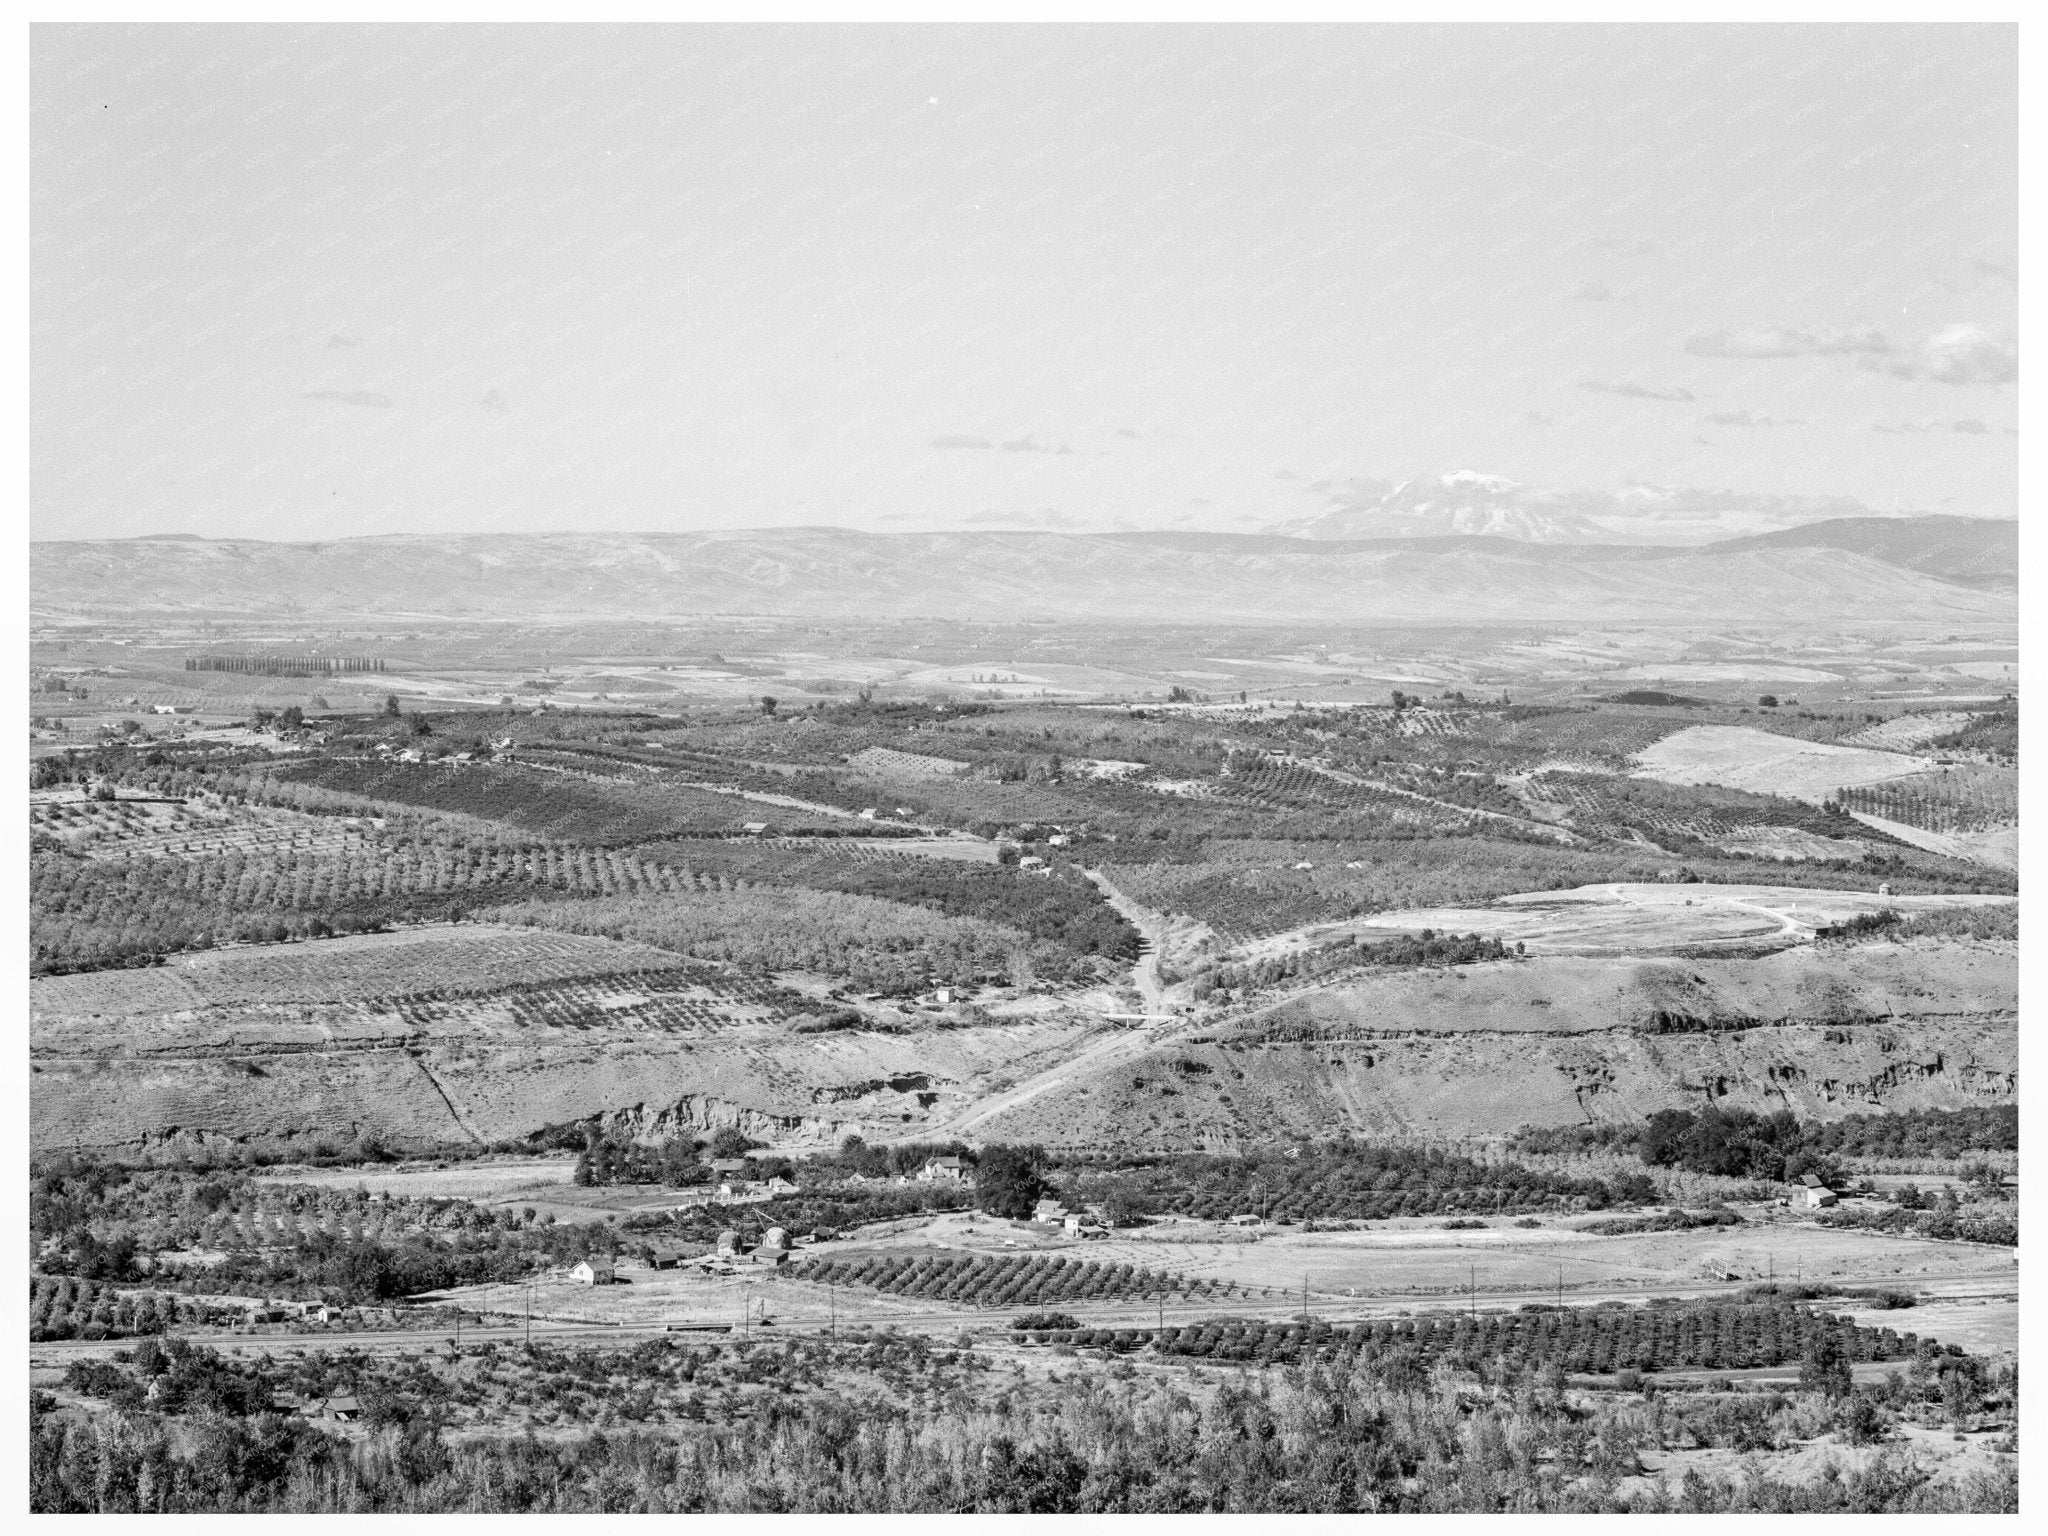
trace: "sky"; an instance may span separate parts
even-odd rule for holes
[[[32,534],[45,540],[175,533],[284,539],[505,530],[676,531],[773,525],[1253,529],[1322,512],[1343,482],[1472,470],[1538,486],[1605,491],[1634,484],[1855,499],[1876,510],[2016,515],[2016,37],[2009,26],[1731,27],[153,27],[43,25],[32,30]]]

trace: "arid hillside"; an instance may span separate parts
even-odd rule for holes
[[[776,1142],[958,1130],[979,1137],[1157,1149],[1232,1147],[1268,1134],[1497,1134],[1521,1125],[1624,1118],[1706,1098],[1811,1116],[2010,1100],[2016,1085],[2017,958],[2010,943],[1885,945],[1782,953],[1755,960],[1645,960],[1557,957],[1408,971],[1318,988],[1220,1021],[1129,1028],[1075,1007],[959,1028],[925,1017],[904,1030],[808,1031],[791,993],[728,979],[639,946],[475,928],[231,950],[163,968],[37,979],[31,986],[32,1143],[39,1149],[249,1142],[299,1148],[375,1136],[395,1145],[501,1141],[594,1116],[650,1137],[729,1124]],[[419,989],[442,949],[441,986]]]
[[[1402,974],[1316,989],[1232,1021],[1074,1072],[990,1116],[977,1129],[992,1137],[1072,1144],[1223,1149],[1257,1135],[1495,1135],[1519,1126],[1635,1120],[1658,1108],[1715,1101],[1763,1112],[1787,1107],[1803,1118],[2012,1101],[2017,1085],[2017,961],[2009,943],[1790,952],[1755,960],[1542,959]]]

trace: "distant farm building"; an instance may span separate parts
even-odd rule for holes
[[[1802,1187],[1797,1193],[1798,1203],[1807,1208],[1835,1207],[1839,1203],[1837,1194],[1823,1183],[1816,1175],[1808,1174],[1802,1177]]]
[[[965,1180],[968,1170],[964,1160],[957,1156],[945,1156],[929,1158],[916,1174],[917,1181],[928,1183],[947,1181],[958,1182]]]
[[[586,1287],[615,1284],[615,1277],[611,1262],[601,1259],[585,1259],[571,1269],[569,1277],[572,1282]]]

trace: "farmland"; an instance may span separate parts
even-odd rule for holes
[[[1678,785],[1713,785],[1821,804],[1841,789],[1882,784],[1927,771],[1933,766],[1928,760],[1899,753],[1797,740],[1751,727],[1697,726],[1669,735],[1635,755],[1640,776]]]
[[[935,1253],[919,1254],[899,1250],[869,1255],[839,1254],[805,1263],[797,1273],[807,1282],[866,1287],[885,1294],[935,1302],[995,1308],[1076,1305],[1215,1293],[1205,1282],[1189,1282],[1175,1275],[1126,1264],[1102,1264],[1064,1257],[978,1256]]]
[[[2011,1105],[2016,1091],[2015,878],[1952,840],[2009,827],[2016,773],[1990,752],[1935,766],[1958,737],[2002,730],[1961,707],[1884,732],[1870,710],[1770,714],[1732,703],[1374,699],[1285,707],[873,699],[850,689],[766,710],[743,699],[673,708],[615,665],[581,677],[588,710],[437,706],[409,692],[401,711],[53,745],[31,787],[32,1317],[38,1350],[108,1351],[175,1334],[147,1385],[96,1355],[47,1417],[254,1392],[262,1365],[204,1366],[182,1340],[230,1338],[308,1363],[377,1330],[456,1316],[490,1336],[581,1329],[580,1362],[515,1371],[437,1350],[422,1375],[322,1364],[262,1389],[292,1396],[346,1382],[379,1402],[444,1400],[473,1445],[530,1420],[566,1435],[593,1401],[667,1440],[750,1424],[765,1381],[746,1340],[777,1338],[797,1402],[824,1404],[855,1381],[920,1404],[942,1349],[959,1378],[1064,1393],[1069,1370],[1199,1382],[1208,1371],[1325,1372],[1386,1393],[1564,1383],[1600,1412],[1631,1371],[1682,1397],[1723,1376],[1773,1372],[1823,1417],[1905,1375],[1894,1417],[1945,1411],[1953,1339],[2006,1358],[2016,1213],[1968,1159],[2017,1154],[1925,1117]],[[1696,1100],[1702,1082],[1729,1111],[1793,1108],[1813,1164],[1857,1185],[1840,1209],[1796,1216],[1773,1204],[1793,1156],[1736,1176],[1638,1157],[1630,1128]],[[935,1149],[977,1158],[1004,1144],[1042,1147],[1043,1188],[1084,1226],[996,1217],[971,1185],[910,1178]],[[1835,749],[1926,770],[1809,795],[1802,774]],[[744,1252],[778,1226],[798,1244],[780,1268]],[[784,1181],[740,1190],[719,1148]],[[620,1285],[571,1284],[580,1258],[614,1263]]]

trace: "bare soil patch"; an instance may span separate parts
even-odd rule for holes
[[[1658,741],[1637,753],[1638,775],[1676,784],[1713,784],[1821,804],[1845,786],[1879,783],[1932,769],[1932,760],[1891,752],[1813,742],[1746,727],[1730,726],[1690,726]]]

